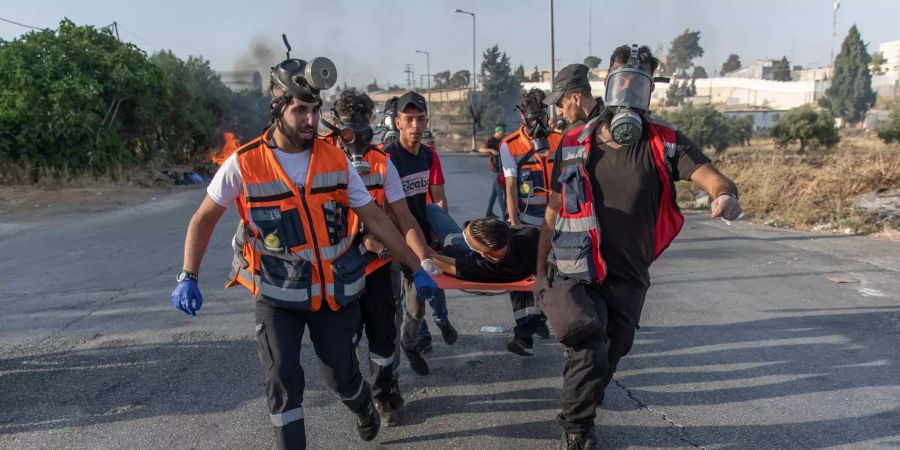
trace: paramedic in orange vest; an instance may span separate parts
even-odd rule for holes
[[[397,347],[398,329],[396,318],[402,318],[399,313],[402,309],[394,286],[400,282],[392,278],[390,250],[363,229],[358,236],[366,251],[366,289],[359,301],[362,317],[357,334],[357,345],[364,329],[368,342],[370,381],[382,426],[394,426],[399,424],[398,410],[405,402],[400,393],[396,370],[399,355]],[[427,262],[432,252],[427,244],[420,228],[407,207],[406,196],[397,169],[385,153],[372,145],[373,130],[370,124],[375,106],[367,94],[346,88],[341,94],[336,104],[333,116],[334,123],[322,121],[332,132],[328,137],[344,150],[378,206],[383,208],[420,258]],[[351,214],[351,227],[360,227],[357,215]],[[429,266],[429,274],[440,275],[440,269]]]
[[[235,252],[229,286],[244,285],[255,299],[257,348],[265,379],[267,403],[277,448],[306,448],[303,401],[305,371],[300,363],[302,336],[307,327],[324,382],[357,417],[357,430],[362,440],[373,440],[381,427],[369,385],[360,372],[353,343],[361,312],[357,300],[365,288],[365,262],[349,220],[351,210],[361,218],[368,232],[384,243],[398,261],[415,271],[415,282],[424,298],[437,288],[425,269],[386,215],[377,206],[343,151],[316,137],[321,105],[320,91],[333,86],[337,71],[328,59],[318,58],[308,61],[288,59],[271,69],[271,124],[264,134],[244,145],[225,161],[211,182],[204,200],[192,218],[186,234],[183,267],[171,299],[177,308],[194,316],[203,303],[197,283],[201,260],[216,224],[232,202],[242,218],[231,244]]]
[[[631,348],[650,281],[648,268],[680,231],[684,220],[675,203],[674,180],[689,180],[710,194],[712,200],[712,216],[734,221],[741,213],[736,185],[716,169],[693,142],[671,126],[650,119],[649,102],[658,61],[646,46],[622,46],[615,50],[610,60],[605,104],[592,98],[587,67],[581,64],[566,66],[559,73],[545,103],[556,106],[568,123],[587,122],[568,130],[558,150],[551,186],[552,191],[540,238],[535,296],[540,299],[546,289],[552,289],[548,275],[548,257],[556,270],[557,278],[580,281],[592,301],[603,330],[566,349],[561,411],[557,419],[562,429],[562,448],[598,448],[594,427],[595,409],[602,403],[604,391],[615,372],[618,362]]]
[[[549,195],[550,177],[553,166],[554,156],[562,135],[549,129],[547,107],[543,102],[546,96],[542,90],[535,88],[523,94],[517,107],[523,123],[516,131],[503,138],[500,143],[499,152],[506,192],[505,196],[509,222],[514,226],[521,225],[538,226],[542,223]],[[533,334],[543,338],[549,338],[549,330],[546,324],[546,318],[536,303],[531,292],[511,291],[509,295],[515,321],[513,337],[507,344],[507,350],[524,357],[533,355]]]

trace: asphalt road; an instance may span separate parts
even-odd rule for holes
[[[741,223],[731,225],[699,215],[690,215],[683,234],[652,270],[653,280],[634,350],[622,363],[600,414],[599,429],[607,448],[895,448],[900,445],[900,244],[854,237],[793,232]],[[254,342],[252,305],[240,289],[222,290],[230,261],[228,240],[237,222],[233,211],[221,222],[202,266],[203,309],[195,319],[172,308],[169,299],[180,260],[186,222],[203,195],[199,188],[114,211],[0,229],[0,447],[13,449],[80,448],[268,448],[272,440]],[[523,358],[504,351],[509,334],[480,333],[482,325],[511,327],[513,319],[507,296],[476,297],[455,291],[448,296],[451,318],[460,332],[459,343],[450,347],[437,340],[429,357],[433,374],[419,378],[403,363],[400,383],[407,399],[402,426],[384,430],[372,444],[358,440],[354,418],[321,383],[311,347],[304,347],[303,360],[308,375],[305,405],[310,448],[550,449],[558,445],[559,430],[555,422],[561,385],[562,349],[554,340],[537,341],[535,357]],[[487,195],[486,161],[478,157],[444,156],[451,211],[459,221],[482,214]],[[827,278],[844,277],[856,283],[835,283]]]

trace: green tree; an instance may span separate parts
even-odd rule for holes
[[[669,51],[667,65],[667,70],[669,74],[686,73],[687,69],[691,67],[695,58],[703,56],[704,52],[703,48],[699,45],[700,37],[700,31],[693,31],[686,29],[682,34],[673,39]]]
[[[870,71],[872,75],[884,75],[886,71],[885,72],[884,65],[888,62],[881,51],[872,54],[870,65]]]
[[[723,64],[719,74],[723,75],[735,71],[741,68],[741,62],[739,56],[736,54],[730,54],[727,59]]]
[[[788,111],[772,129],[772,135],[777,146],[782,147],[786,146],[793,142],[799,142],[800,146],[798,153],[802,154],[809,145],[816,147],[832,147],[838,143],[840,139],[835,128],[833,116],[826,111],[817,111],[806,105]]]
[[[791,81],[791,66],[785,55],[781,60],[776,62],[773,67],[772,77],[774,81]]]
[[[530,81],[533,82],[541,82],[542,80],[542,75],[538,67],[536,65],[530,77]]]
[[[687,103],[685,106],[677,110],[661,115],[662,118],[675,124],[679,130],[687,136],[701,149],[710,148],[714,149],[717,155],[722,153],[729,147],[740,144],[739,119],[728,118],[710,105],[695,106]]]
[[[462,88],[468,86],[470,82],[470,72],[467,70],[461,70],[454,73],[453,74],[448,81],[448,88]]]
[[[900,106],[894,106],[891,111],[889,122],[881,125],[877,131],[878,137],[888,144],[896,142],[900,142]]]
[[[516,81],[520,83],[526,81],[525,73],[523,65],[520,64],[515,70],[514,75],[513,75]]]
[[[699,78],[708,78],[708,74],[703,66],[696,66],[693,71],[692,78],[696,79]]]
[[[583,63],[585,65],[592,69],[596,69],[602,63],[602,59],[599,57],[591,55],[591,56],[584,58]]]
[[[133,45],[120,42],[107,30],[86,26],[78,26],[67,19],[61,21],[57,30],[32,31],[12,41],[0,41],[0,119],[0,162],[28,163],[37,167],[69,167],[75,170],[104,171],[115,165],[132,163],[145,157],[148,149],[155,148],[154,135],[159,126],[156,117],[161,115],[171,94],[160,70],[148,62],[145,54]]]
[[[484,52],[481,68],[482,84],[483,90],[481,94],[482,116],[481,123],[492,124],[500,122],[513,123],[518,119],[514,109],[521,94],[521,86],[512,75],[508,56],[495,45]]]
[[[451,72],[448,70],[440,72],[433,74],[434,85],[435,89],[445,89],[450,88],[448,84],[451,77]]]
[[[377,80],[376,78],[372,83],[368,84],[366,88],[366,92],[369,93],[379,91],[383,89],[378,85]]]
[[[851,123],[859,123],[864,117],[864,113],[876,101],[876,95],[871,88],[871,74],[868,67],[871,60],[857,28],[854,24],[849,31],[841,46],[841,50],[835,58],[834,69],[831,86],[820,100],[820,105],[830,110],[834,116],[844,118]]]
[[[685,97],[687,97],[689,93],[689,88],[686,82],[679,83],[678,81],[672,80],[667,88],[666,99],[664,105],[668,107],[673,107],[680,106],[684,103]]]

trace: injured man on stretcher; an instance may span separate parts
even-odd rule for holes
[[[434,257],[434,261],[444,273],[464,281],[498,283],[513,283],[535,276],[540,228],[528,225],[518,225],[512,226],[497,218],[476,219],[465,223],[463,229],[437,205],[428,205],[427,212],[428,221],[444,248]],[[509,292],[515,319],[514,338],[506,345],[509,351],[524,356],[533,356],[533,334],[546,339],[549,335],[545,317],[535,302],[533,295],[530,290]]]

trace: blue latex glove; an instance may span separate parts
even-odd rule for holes
[[[423,301],[434,296],[438,288],[436,284],[428,273],[424,268],[421,268],[413,274],[413,280],[416,288],[419,301]]]
[[[202,296],[196,281],[192,280],[186,280],[178,283],[172,294],[172,302],[175,307],[189,315],[196,316],[196,312],[202,307]]]

